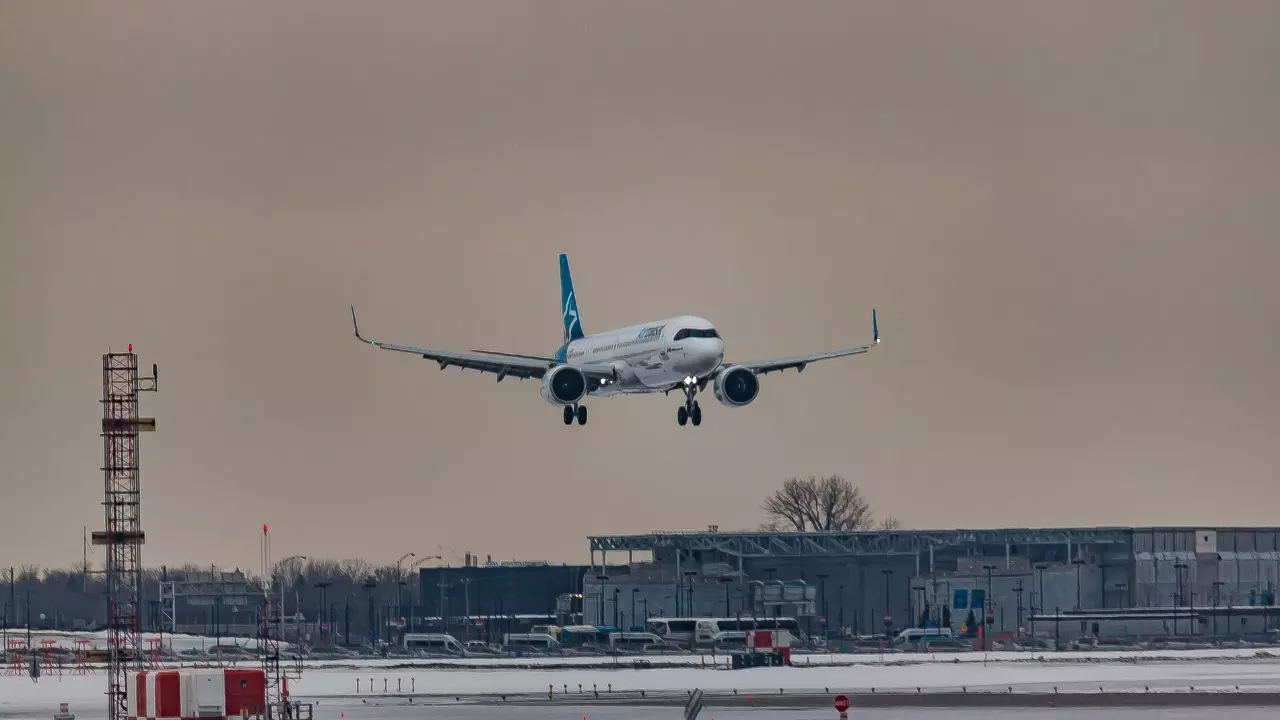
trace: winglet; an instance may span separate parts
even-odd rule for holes
[[[877,345],[880,341],[880,336],[878,328],[878,323],[877,312],[875,308],[873,308],[872,318],[873,322],[873,343]]]
[[[368,340],[363,337],[359,331],[354,305],[351,305],[350,309],[353,326],[353,329],[355,336],[359,341],[373,345],[378,345],[375,341]]]

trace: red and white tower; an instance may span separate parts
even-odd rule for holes
[[[139,417],[139,393],[157,390],[157,372],[154,363],[150,377],[139,376],[138,359],[130,343],[127,353],[109,353],[102,356],[103,390],[102,398],[103,416],[102,421],[105,529],[92,535],[93,544],[105,546],[105,575],[108,605],[108,720],[122,720],[128,715],[126,674],[129,669],[142,670],[144,658],[140,646],[140,601],[142,581],[141,548],[145,538],[141,522],[140,448],[139,433],[156,430],[155,419]]]

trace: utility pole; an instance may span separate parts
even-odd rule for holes
[[[419,569],[418,573],[419,577],[410,590],[410,616],[408,621],[410,632],[415,632],[417,627],[416,618],[417,605],[421,599],[421,604],[425,609],[425,597],[418,598],[422,589],[422,581],[421,572]],[[410,566],[410,572],[418,570],[422,564],[433,559],[439,560],[443,560],[442,556],[438,555],[432,555],[416,559]]]
[[[1075,610],[1081,610],[1081,566],[1083,565],[1084,561],[1078,557],[1070,562],[1076,567],[1076,595]]]
[[[438,608],[442,634],[448,634],[448,628],[446,606],[446,589],[449,587],[444,578],[442,571],[437,586],[440,591]]]
[[[367,592],[368,616],[368,624],[366,634],[369,638],[371,646],[376,650],[378,635],[376,632],[376,621],[374,601],[374,591],[378,585],[375,576],[369,575],[363,585]]]
[[[472,623],[470,621],[470,612],[469,589],[472,577],[464,577],[459,581],[463,584],[464,592],[464,606],[463,621],[464,625],[463,630],[464,637],[470,639]]]
[[[1020,578],[1017,584],[1013,591],[1015,593],[1017,600],[1016,611],[1015,630],[1020,638],[1021,636],[1021,614],[1023,606],[1022,603],[1022,595],[1024,591],[1023,582]]]
[[[983,634],[984,643],[984,650],[990,651],[990,633],[994,625],[993,575],[993,572],[996,566],[991,564],[987,564],[983,566],[987,573],[988,586],[985,600],[986,604],[985,612],[985,616],[980,622],[984,623],[985,630]]]
[[[819,612],[822,622],[823,636],[827,638],[827,631],[829,627],[829,623],[827,615],[826,588],[826,580],[829,574],[823,573],[817,574],[820,587],[819,592],[820,596],[819,601]]]
[[[395,564],[396,596],[396,613],[397,617],[403,616],[404,610],[402,599],[402,590],[403,582],[402,565],[403,561],[409,558],[416,557],[415,553],[411,552],[406,552],[397,559]]]
[[[1220,579],[1212,583],[1214,590],[1214,616],[1213,633],[1216,638],[1218,632],[1218,609],[1220,598],[1220,590],[1224,583]]]
[[[329,647],[333,646],[332,618],[327,601],[327,592],[332,583],[328,580],[315,583],[314,587],[320,590],[320,609],[319,613],[321,625],[319,629],[319,634],[323,637],[327,636],[329,639]]]
[[[889,579],[892,574],[894,574],[894,570],[890,568],[883,568],[881,571],[885,578],[885,601],[884,630],[886,638],[891,636],[893,624],[892,613],[890,607],[890,584]]]

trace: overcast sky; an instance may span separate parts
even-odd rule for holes
[[[144,438],[144,562],[257,566],[260,523],[272,523],[274,553],[394,560],[401,552],[585,562],[588,535],[759,525],[761,500],[788,475],[840,473],[859,483],[877,508],[913,527],[1275,523],[1279,494],[1280,240],[1280,6],[1272,2],[694,2],[618,1],[302,3],[31,2],[0,5],[0,350],[1,564],[78,562],[82,526],[101,527],[100,354],[134,343],[143,364],[159,363],[161,392],[143,398],[160,431]],[[532,382],[502,382],[356,344],[346,308],[355,302],[365,332],[381,339],[444,348],[550,353],[560,342],[556,253],[569,252],[587,333],[690,311],[718,324],[731,358],[750,359],[845,347],[870,339],[870,307],[879,307],[884,343],[875,353],[766,377],[755,405],[726,409],[707,396],[701,428],[676,425],[677,395],[594,401],[589,425],[566,427]]]

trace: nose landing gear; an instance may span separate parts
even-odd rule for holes
[[[685,395],[685,404],[678,408],[677,419],[679,426],[685,426],[690,420],[694,426],[700,426],[702,418],[702,413],[696,397],[698,390],[698,385],[695,378],[685,378],[682,389]]]

